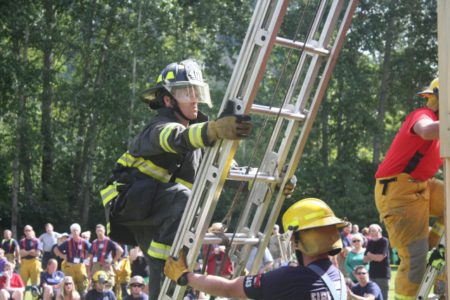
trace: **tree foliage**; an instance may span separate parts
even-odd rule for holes
[[[57,229],[63,231],[74,221],[90,226],[103,220],[99,191],[108,177],[116,159],[126,150],[129,141],[153,114],[137,100],[136,93],[153,83],[160,70],[169,63],[192,57],[202,62],[215,100],[222,98],[249,23],[255,1],[140,0],[136,1],[27,1],[4,1],[0,5],[0,41],[2,48],[0,70],[0,137],[2,141],[0,167],[0,214],[2,227],[20,227],[27,223],[40,226],[49,220],[57,225]],[[299,182],[293,198],[286,205],[299,198],[312,196],[322,198],[331,204],[338,214],[360,224],[379,221],[373,199],[373,173],[407,112],[421,104],[415,94],[437,74],[436,1],[374,1],[362,0],[358,9],[297,172]],[[308,1],[293,1],[282,31],[281,36],[292,36],[295,30],[293,11],[302,11],[305,25],[299,36],[305,36],[315,7]],[[267,95],[277,79],[275,75],[265,81]],[[220,105],[220,100],[216,100],[215,107],[205,111],[214,117]],[[272,59],[282,61],[285,54],[281,51]],[[263,137],[266,142],[270,138],[269,133]],[[222,214],[227,207],[220,207]]]

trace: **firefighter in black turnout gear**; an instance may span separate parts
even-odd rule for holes
[[[234,140],[248,137],[253,127],[249,117],[230,114],[213,121],[207,121],[207,117],[198,110],[198,103],[205,103],[211,106],[211,102],[208,84],[204,82],[200,68],[196,62],[191,59],[168,65],[158,77],[156,85],[142,93],[141,99],[158,113],[133,140],[127,152],[119,158],[107,187],[100,192],[109,223],[110,238],[118,242],[139,246],[145,254],[150,270],[149,299],[157,299],[163,278],[163,268],[179,225],[184,210],[202,157],[203,148],[212,145],[217,139],[227,139]]]

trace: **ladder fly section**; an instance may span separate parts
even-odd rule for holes
[[[257,158],[257,166],[230,169],[239,145],[238,141],[220,141],[206,151],[171,251],[171,255],[178,256],[178,250],[184,247],[188,249],[187,262],[190,270],[194,269],[202,244],[226,244],[229,256],[235,263],[235,277],[244,269],[253,245],[259,245],[251,273],[256,273],[269,240],[272,230],[285,199],[282,190],[295,173],[302,153],[343,43],[357,5],[357,0],[316,0],[313,7],[299,9],[297,1],[279,0],[259,0],[256,6],[221,107],[221,113],[232,102],[235,114],[250,114],[254,123],[254,130],[251,138],[241,143],[241,150]],[[245,199],[239,199],[240,213],[235,225],[235,233],[224,233],[220,235],[205,234],[211,222],[224,185],[226,181],[247,182]],[[297,41],[297,34],[293,40],[278,36],[284,19],[297,22],[298,29],[307,12],[312,20],[303,35],[304,42]],[[182,299],[185,289],[166,278],[162,287],[159,299]],[[274,78],[281,79],[274,89],[269,86]],[[267,132],[271,132],[270,140],[262,140],[267,138]],[[253,157],[244,163],[255,163]],[[277,97],[276,90],[283,95]],[[274,92],[271,97],[266,94]]]

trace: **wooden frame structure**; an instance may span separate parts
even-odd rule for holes
[[[447,278],[450,278],[450,270],[448,262],[450,262],[450,252],[448,251],[450,243],[450,170],[450,99],[449,94],[450,80],[450,76],[449,72],[450,68],[450,2],[446,0],[438,0],[438,4],[437,8],[438,14],[438,51],[439,73],[440,88],[439,93],[439,105],[440,109],[439,113],[440,125],[441,155],[444,159],[444,170],[445,176],[444,180],[445,190],[445,235],[446,261],[445,270]],[[449,293],[450,289],[449,280],[446,281],[446,299],[449,299]]]

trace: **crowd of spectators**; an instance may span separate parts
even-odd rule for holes
[[[96,225],[96,239],[92,240],[90,231],[81,231],[80,225],[75,223],[70,226],[70,233],[58,233],[54,231],[52,224],[45,224],[45,231],[37,238],[33,228],[29,225],[25,225],[22,238],[16,241],[9,229],[4,230],[0,251],[0,300],[23,300],[26,289],[40,296],[44,300],[110,299],[146,300],[148,291],[148,268],[144,255],[139,247],[132,248],[116,243],[106,236],[105,226],[101,224]],[[374,224],[359,231],[359,225],[348,224],[341,232],[341,238],[344,246],[340,254],[333,261],[346,276],[350,298],[362,292],[367,295],[379,290],[381,295],[374,295],[375,299],[387,299],[388,286],[390,275],[390,259],[389,242],[383,235],[380,225]],[[263,273],[286,265],[297,266],[295,254],[291,247],[289,233],[280,234],[279,225],[275,224],[269,243],[261,263],[257,268],[253,267],[257,246],[252,248],[246,267],[245,272]],[[225,246],[214,244],[205,244],[198,258],[197,272],[222,276],[228,278],[232,277],[235,265],[228,255]],[[222,223],[213,223],[207,232],[220,236],[225,230]],[[215,299],[189,289],[185,299]]]
[[[70,233],[59,233],[54,231],[52,224],[47,223],[44,232],[38,238],[32,226],[26,225],[23,230],[23,234],[17,234],[21,239],[14,239],[12,231],[8,229],[4,230],[0,250],[0,300],[23,300],[26,292],[30,291],[33,296],[46,300],[55,299],[67,300],[88,299],[93,300],[100,299],[119,300],[123,299],[130,300],[134,299],[143,300],[147,299],[148,269],[143,253],[138,246],[130,249],[125,245],[121,245],[113,241],[106,236],[104,225],[100,224],[96,225],[96,238],[92,242],[90,231],[81,231],[80,225],[75,223],[70,226]]]

